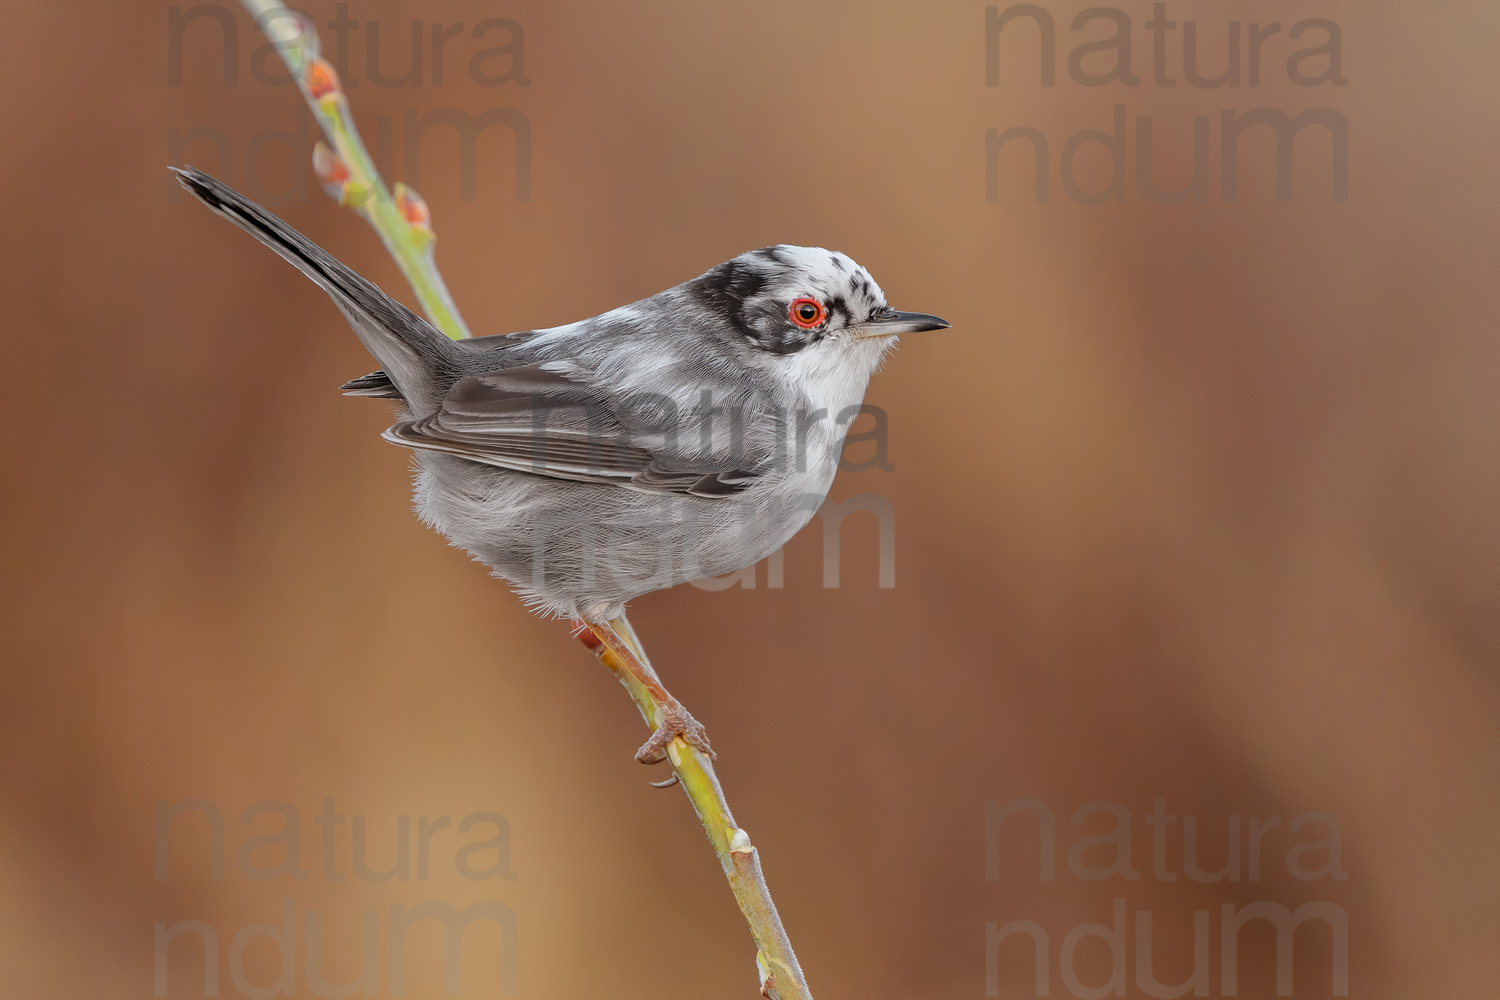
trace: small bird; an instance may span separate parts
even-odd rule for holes
[[[694,579],[741,570],[775,551],[808,522],[825,498],[866,386],[899,334],[948,328],[936,315],[894,311],[869,273],[843,253],[786,244],[750,251],[651,297],[566,325],[455,342],[276,217],[219,181],[194,168],[172,168],[185,189],[297,267],[328,294],[381,368],[342,386],[347,394],[396,400],[400,418],[383,436],[415,453],[415,507],[421,519],[510,584],[535,611],[603,626],[617,618],[632,598]],[[636,756],[646,764],[660,760],[674,735],[712,755],[701,726],[656,681],[657,730]]]

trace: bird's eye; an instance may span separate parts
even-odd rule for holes
[[[789,315],[791,320],[796,326],[806,329],[811,329],[822,323],[826,316],[826,309],[820,302],[811,298],[798,298],[791,303]]]

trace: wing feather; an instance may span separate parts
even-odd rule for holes
[[[570,481],[610,484],[639,490],[688,494],[710,499],[732,496],[748,488],[757,477],[746,457],[695,456],[668,446],[662,429],[638,418],[605,393],[542,364],[531,364],[460,378],[433,413],[423,418],[397,423],[384,434],[387,440],[406,447],[449,453],[492,466]]]

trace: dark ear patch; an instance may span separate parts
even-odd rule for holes
[[[766,276],[763,268],[737,258],[717,266],[692,283],[693,292],[704,306],[731,325],[734,330],[755,348],[778,354],[790,354],[801,350],[818,338],[818,331],[800,329],[790,322],[786,310],[790,305],[764,301],[748,304],[766,288]],[[750,254],[776,261],[776,248],[770,247]]]
[[[712,269],[695,282],[696,290],[706,305],[723,312],[737,315],[747,299],[755,296],[764,288],[766,281],[763,271],[732,259]]]
[[[753,338],[756,332],[748,327],[743,314],[746,300],[756,295],[765,287],[765,277],[761,271],[732,259],[715,267],[692,283],[692,289],[702,305],[715,315],[727,320],[743,337]]]

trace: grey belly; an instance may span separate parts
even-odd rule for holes
[[[745,492],[730,498],[708,499],[672,493],[644,492],[608,485],[574,483],[495,468],[441,453],[417,452],[416,508],[423,521],[513,585],[536,610],[552,615],[597,618],[618,615],[628,599],[695,579],[728,573],[756,562],[778,549],[813,516],[826,493],[832,474],[765,475]]]

